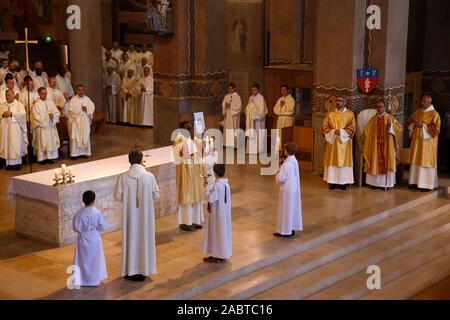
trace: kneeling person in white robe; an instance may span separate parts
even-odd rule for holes
[[[91,156],[90,129],[95,109],[93,102],[88,97],[84,95],[84,87],[81,85],[77,85],[76,90],[77,94],[70,100],[69,109],[69,126],[70,148],[71,158],[81,157],[86,157]]]
[[[77,234],[77,239],[75,244],[74,265],[78,267],[79,274],[75,272],[75,281],[74,285],[81,286],[98,286],[100,282],[107,279],[107,271],[100,232],[106,228],[106,223],[102,214],[98,209],[94,207],[96,194],[92,191],[86,191],[83,195],[84,208],[73,217],[73,229]]]
[[[204,258],[204,262],[215,263],[224,262],[232,256],[232,233],[231,210],[231,193],[228,180],[224,178],[225,172],[225,165],[221,164],[215,164],[213,169],[216,179],[216,181],[211,191],[207,192],[208,202],[209,220],[205,230],[203,249],[203,254],[211,254],[209,258]]]
[[[18,171],[21,169],[22,159],[27,153],[28,139],[27,135],[26,114],[25,108],[19,101],[15,100],[14,91],[10,90],[5,90],[5,97],[6,101],[0,105],[0,158],[4,159],[8,170],[14,170]]]
[[[129,171],[120,176],[118,183],[116,192],[118,200],[123,202],[122,250],[121,277],[134,281],[144,281],[146,277],[157,272],[156,265],[155,226],[155,207],[154,202],[160,198],[160,192],[156,180],[152,174],[148,172],[142,164],[143,155],[141,151],[134,150],[129,153],[129,160],[131,167]]]
[[[274,233],[274,236],[288,238],[294,236],[296,231],[303,231],[302,218],[300,182],[300,178],[298,162],[295,156],[298,147],[292,143],[287,143],[284,147],[284,152],[287,157],[276,177],[276,181],[280,186],[276,233]]]
[[[59,158],[59,154],[58,150],[60,146],[60,141],[56,125],[59,123],[60,113],[55,104],[51,101],[47,100],[47,90],[41,87],[38,91],[40,99],[35,104],[31,112],[31,124],[33,132],[33,140],[34,151],[38,161],[44,163],[53,163],[53,160]]]

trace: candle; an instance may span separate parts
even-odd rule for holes
[[[69,177],[72,178],[73,172],[73,167],[72,166],[68,167],[68,169]]]
[[[57,170],[54,171],[55,179],[55,180],[59,180],[59,171]]]
[[[210,147],[213,148],[214,146],[214,139],[212,138],[210,138]]]
[[[64,164],[63,163],[61,167],[62,173],[62,175],[66,175],[66,165]]]

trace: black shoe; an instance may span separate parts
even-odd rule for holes
[[[84,156],[80,156],[80,158],[84,159],[88,159],[89,157],[90,156],[82,155]]]
[[[204,228],[200,225],[196,224],[192,224],[192,228],[196,229],[197,230]]]
[[[329,190],[333,190],[337,187],[336,186],[335,184],[329,184],[328,187],[329,185]]]
[[[340,185],[337,187],[341,190],[346,191],[348,188],[348,186],[346,185]]]
[[[191,232],[196,230],[194,229],[190,226],[183,224],[182,224],[178,226],[180,227],[179,228],[184,231]]]
[[[15,171],[21,171],[22,166],[20,165],[15,165],[14,168]]]
[[[414,190],[418,189],[418,186],[416,185],[409,185],[409,189]]]
[[[71,157],[70,159],[73,161],[78,159],[78,157]]]
[[[50,159],[48,159],[47,162],[47,164],[54,164],[54,161]]]
[[[136,282],[141,282],[145,281],[146,277],[142,275],[136,275],[128,276],[128,275],[124,277],[127,281],[128,280]]]
[[[5,170],[8,171],[13,171],[15,169],[14,166],[13,166],[7,165],[9,166],[6,166]]]
[[[42,160],[44,161],[39,161],[38,164],[41,165],[46,165],[48,163],[47,160]]]
[[[275,233],[273,234],[275,237],[282,238],[290,238],[296,233],[292,233],[291,235],[283,235],[279,233]]]

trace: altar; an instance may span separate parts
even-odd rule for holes
[[[63,246],[74,242],[76,235],[72,229],[72,217],[83,207],[82,194],[89,189],[96,193],[96,206],[104,215],[108,223],[107,232],[119,230],[122,224],[122,203],[116,200],[115,191],[118,177],[129,169],[128,155],[125,155],[102,160],[84,163],[72,166],[76,183],[68,185],[53,186],[54,169],[15,177],[11,180],[8,190],[8,194],[15,204],[15,231],[20,235],[57,246]],[[176,213],[176,171],[172,155],[172,150],[170,146],[144,152],[144,166],[155,176],[161,192],[161,198],[156,204],[155,214],[157,218]]]

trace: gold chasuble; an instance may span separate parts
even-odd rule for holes
[[[196,137],[194,140],[186,139],[183,135],[179,134],[177,138],[173,143],[174,157],[176,160],[177,158],[181,161],[176,161],[176,177],[177,199],[178,205],[193,205],[203,201],[204,197],[204,187],[203,185],[206,174],[205,168],[201,161],[202,141]]]
[[[353,157],[352,140],[356,126],[354,113],[346,109],[342,112],[336,111],[329,112],[326,117],[323,124],[323,134],[326,135],[333,131],[344,129],[348,136],[345,140],[341,133],[341,137],[336,137],[333,143],[327,143],[324,158],[324,167],[335,167],[339,168],[346,167],[353,167]]]
[[[441,119],[438,112],[437,113],[432,105],[431,107],[425,110],[420,109],[416,111],[408,122],[408,127],[412,133],[412,138],[410,158],[410,164],[414,166],[437,169],[438,144],[438,140],[441,124]],[[414,125],[416,121],[419,121],[426,125],[426,129]]]
[[[399,143],[403,129],[400,123],[392,116],[386,114],[382,116],[375,115],[368,123],[362,136],[363,156],[365,163],[365,169],[366,173],[374,176],[379,175],[385,175],[390,172],[396,172],[396,157],[399,161]],[[392,126],[389,130],[388,123],[391,120]]]

